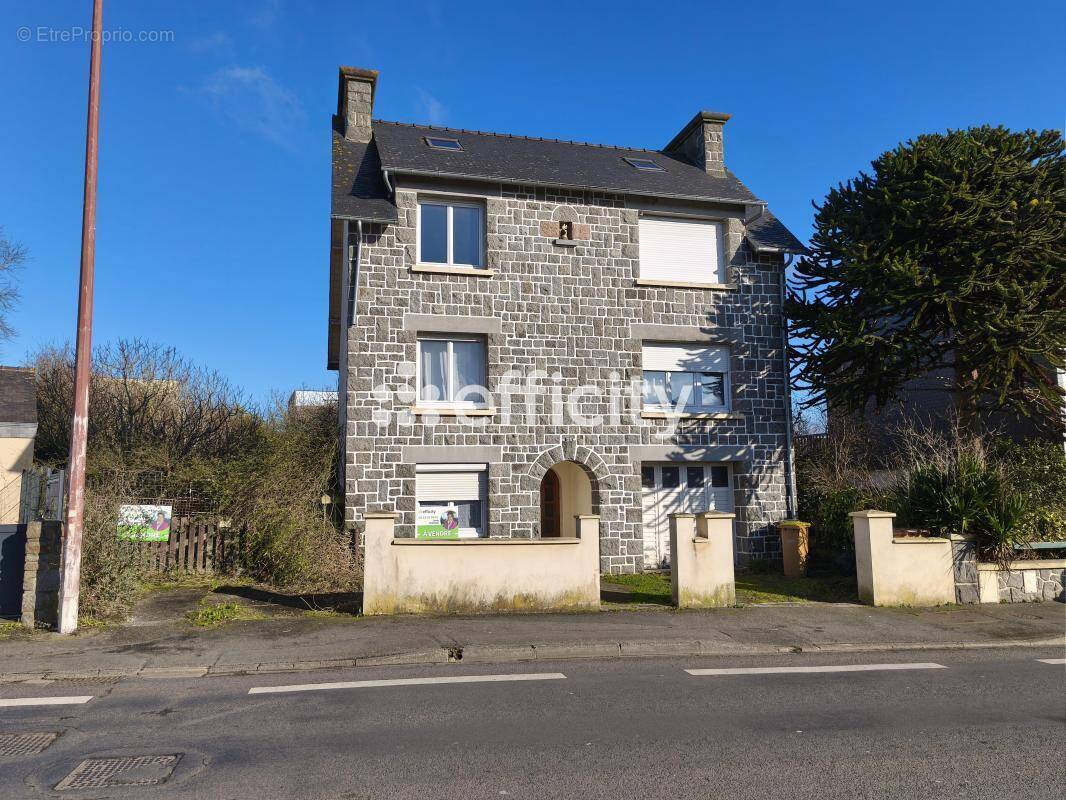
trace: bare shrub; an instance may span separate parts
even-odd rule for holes
[[[242,559],[244,571],[254,579],[283,588],[305,591],[350,590],[358,586],[357,564],[350,536],[343,528],[343,510],[336,483],[338,447],[336,406],[284,409],[279,402],[266,423],[260,445],[231,479],[235,489],[227,508],[235,523],[247,531]],[[323,506],[323,495],[330,501]]]
[[[109,481],[95,481],[86,491],[81,578],[80,611],[85,616],[103,618],[124,616],[132,606],[145,573],[139,554],[138,543],[118,538],[119,505],[128,502],[133,490],[130,484],[119,474],[115,474]]]
[[[158,469],[169,470],[192,458],[205,459],[231,457],[242,450],[261,422],[241,392],[216,372],[196,366],[179,355],[176,350],[135,338],[102,346],[94,352],[90,382],[88,449],[95,459],[127,460],[130,455],[150,453]],[[37,447],[39,460],[55,464],[66,462],[72,421],[74,356],[70,345],[60,348],[44,348],[35,355],[39,412]]]

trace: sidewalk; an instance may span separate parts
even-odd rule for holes
[[[805,651],[826,652],[998,647],[1064,644],[1066,609],[1061,603],[1050,603],[907,609],[883,609],[843,604],[766,605],[705,611],[623,610],[574,614],[379,618],[292,616],[229,623],[217,628],[195,628],[183,620],[137,620],[124,626],[67,637],[43,633],[0,640],[0,681],[128,676],[177,677],[392,664],[423,664],[524,661],[598,657],[701,655],[750,655]]]

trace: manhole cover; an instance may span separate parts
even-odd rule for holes
[[[152,755],[109,758],[93,758],[82,761],[74,770],[55,786],[57,791],[90,788],[128,786],[146,786],[164,783],[170,776],[181,758],[181,753],[168,755]]]
[[[34,755],[42,752],[54,742],[59,735],[57,732],[46,732],[42,733],[28,733],[0,734],[0,757],[25,756]]]

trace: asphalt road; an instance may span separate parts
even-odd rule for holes
[[[997,650],[725,658],[643,659],[522,664],[360,669],[192,679],[125,679],[115,683],[0,684],[0,750],[6,734],[56,732],[61,735],[38,755],[0,756],[0,798],[187,798],[199,800],[352,800],[388,798],[915,798],[1062,798],[1066,781],[1066,673],[1060,649]],[[84,759],[169,755],[112,777],[153,779],[174,768],[165,784],[55,790]],[[294,684],[382,681],[462,676],[504,676],[484,681],[371,685],[261,693]],[[8,705],[12,702],[74,697],[92,698],[72,705]],[[847,666],[846,671],[746,672],[751,669],[808,667]],[[739,670],[725,674],[691,674],[685,670]]]

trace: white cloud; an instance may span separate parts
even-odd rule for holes
[[[443,125],[446,121],[448,114],[447,109],[442,102],[421,88],[417,88],[419,107],[418,112],[427,123],[433,125]]]
[[[305,117],[305,113],[296,95],[276,81],[262,66],[231,66],[217,71],[208,78],[200,90],[216,111],[242,129],[289,148],[295,147],[297,137]]]
[[[229,35],[221,31],[217,31],[212,33],[192,40],[188,46],[193,52],[201,54],[216,53],[232,53],[233,41]]]
[[[282,0],[264,0],[257,9],[249,16],[248,21],[252,26],[265,31],[273,28],[277,22],[281,12]]]

